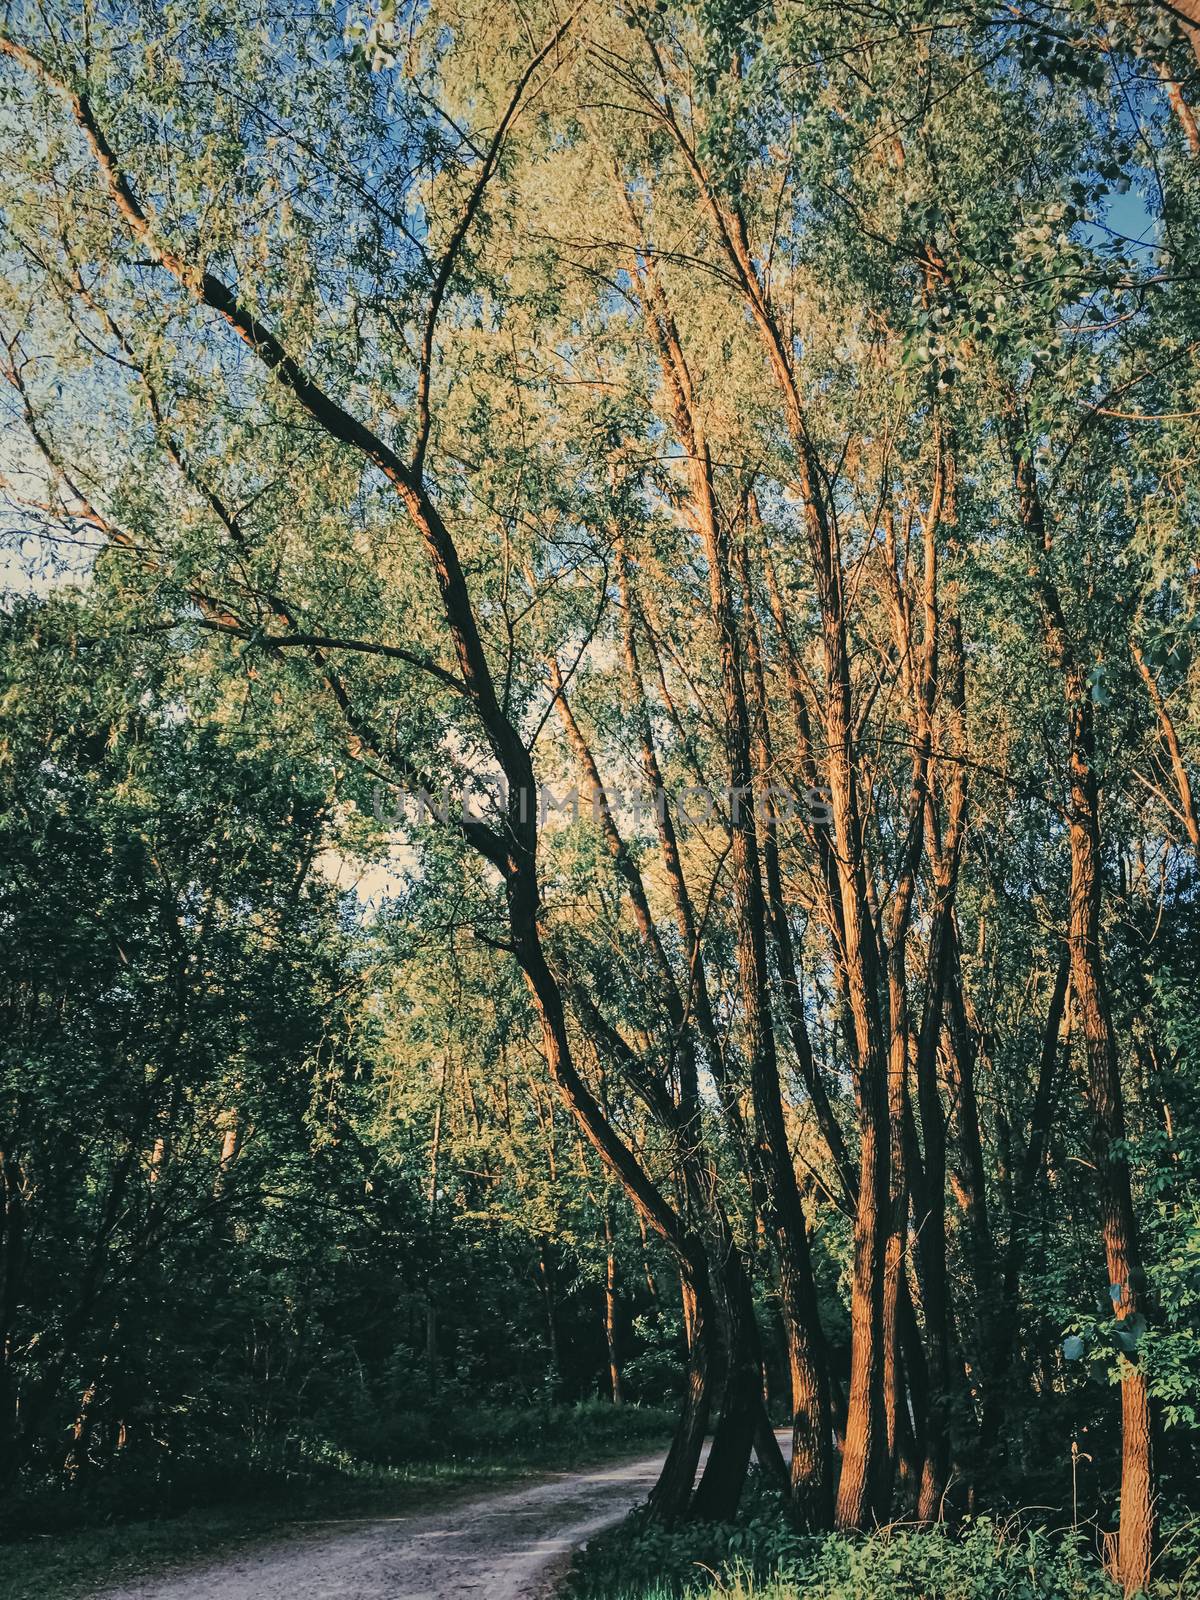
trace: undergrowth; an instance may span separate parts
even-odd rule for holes
[[[972,1519],[955,1529],[894,1523],[868,1536],[798,1533],[789,1522],[780,1498],[752,1481],[737,1524],[665,1526],[638,1510],[617,1528],[592,1540],[574,1561],[563,1600],[1120,1600],[1120,1591],[1104,1571],[1092,1528],[1052,1532],[1021,1517]],[[1197,1534],[1195,1523],[1177,1528],[1152,1590],[1152,1600],[1200,1600],[1200,1553],[1193,1549]]]

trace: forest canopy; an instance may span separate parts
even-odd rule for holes
[[[9,1494],[188,1498],[209,1475],[435,1448],[471,1410],[593,1400],[673,1409],[676,1429],[650,1508],[664,1526],[733,1519],[753,1456],[800,1530],[859,1532],[899,1516],[924,1526],[1029,1508],[1094,1529],[1105,1564],[1130,1596],[1193,1546],[1200,1400],[1200,813],[1195,788],[1200,705],[1200,25],[1193,2],[960,5],[502,0],[298,8],[265,0],[8,0],[0,10],[0,481],[6,593],[0,620],[0,936],[4,1022],[0,1077],[0,1473]]]

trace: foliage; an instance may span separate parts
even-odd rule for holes
[[[818,1600],[871,1600],[883,1594],[898,1600],[1105,1600],[1119,1593],[1082,1535],[1055,1535],[1015,1520],[1001,1524],[983,1516],[956,1532],[895,1524],[865,1537],[841,1535],[815,1537],[790,1531],[779,1505],[759,1496],[735,1526],[665,1530],[652,1524],[626,1526],[591,1542],[575,1562],[566,1592],[570,1600],[665,1600],[669,1597],[735,1596],[739,1600],[792,1600],[803,1595]]]
[[[849,1524],[1039,1505],[1116,1524],[1137,1455],[1144,1567],[1153,1511],[1195,1497],[1200,1371],[1200,1138],[1197,477],[1200,167],[1194,33],[1170,7],[885,8],[679,0],[560,9],[549,0],[295,8],[279,0],[13,0],[0,24],[1,473],[8,586],[0,626],[0,1174],[0,1466],[25,1492],[141,1507],[201,1499],[218,1462],[271,1477],[317,1457],[396,1467],[443,1452],[482,1405],[525,1435],[564,1402],[700,1403],[710,1419],[800,1407],[814,1456],[797,1487],[827,1524],[837,1434]],[[931,1533],[918,1560],[955,1596],[990,1549],[995,1584],[1019,1585],[1033,1535],[977,1520],[961,1542]],[[916,1533],[776,1550],[774,1521],[753,1536],[823,1584],[883,1582]],[[1047,1584],[1076,1581],[1068,1546],[1044,1559]]]

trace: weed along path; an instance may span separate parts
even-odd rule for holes
[[[572,1550],[645,1499],[656,1478],[662,1453],[641,1460],[557,1475],[533,1486],[459,1502],[438,1513],[426,1509],[391,1518],[308,1524],[291,1539],[244,1549],[213,1562],[101,1591],[95,1600],[454,1600],[475,1595],[481,1600],[523,1600],[545,1593]]]

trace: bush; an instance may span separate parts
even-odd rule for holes
[[[567,1600],[710,1600],[917,1600],[1116,1600],[1120,1592],[1106,1574],[1084,1534],[1056,1534],[1012,1520],[974,1519],[956,1530],[894,1524],[869,1536],[800,1534],[789,1524],[782,1501],[759,1485],[752,1485],[745,1498],[743,1518],[736,1524],[664,1528],[639,1510],[617,1529],[592,1541],[576,1559],[567,1586]]]
[[[460,1397],[448,1397],[443,1407],[432,1401],[431,1409],[360,1418],[341,1430],[352,1453],[380,1463],[398,1465],[413,1461],[507,1460],[519,1463],[541,1459],[551,1466],[569,1467],[578,1460],[609,1452],[614,1455],[655,1449],[668,1439],[677,1417],[667,1408],[628,1405],[617,1408],[607,1401],[505,1407],[470,1405]]]

